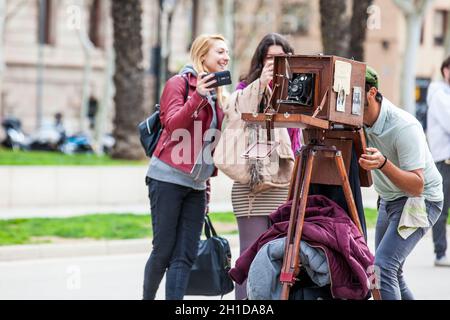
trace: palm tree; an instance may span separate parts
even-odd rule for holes
[[[403,62],[401,80],[401,105],[405,110],[414,115],[416,110],[415,95],[415,82],[417,57],[420,44],[420,37],[422,24],[426,11],[434,0],[394,0],[394,2],[404,15],[406,24],[406,41],[403,58]]]
[[[321,31],[324,54],[331,55],[347,56],[348,30],[348,23],[346,17],[346,1],[338,0],[320,0]]]
[[[374,0],[363,0],[353,1],[351,17],[347,16],[347,5],[348,1],[344,0],[320,0],[321,27],[323,48],[325,54],[336,55],[354,59],[360,61],[364,61],[364,44],[366,36],[368,14],[367,10]]]
[[[358,61],[364,61],[364,45],[366,37],[367,24],[368,14],[367,10],[372,4],[374,0],[359,0],[357,1],[353,1],[353,12],[352,17],[350,23],[350,39],[348,56],[353,58]]]
[[[126,159],[138,159],[143,158],[144,154],[141,148],[137,130],[137,125],[144,117],[143,100],[144,102],[144,76],[142,42],[142,25],[141,21],[142,13],[142,9],[141,0],[112,0],[112,4],[111,11],[113,20],[114,34],[115,66],[114,83],[116,90],[114,99],[115,107],[114,129],[113,134],[116,142],[112,155],[115,158]]]

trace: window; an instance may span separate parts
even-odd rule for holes
[[[434,23],[433,33],[434,43],[437,46],[441,46],[443,45],[445,40],[447,27],[449,22],[449,12],[445,10],[437,10],[436,9],[433,23]]]
[[[101,27],[103,22],[102,15],[102,11],[101,0],[93,0],[91,6],[90,10],[89,25],[89,37],[94,46],[97,47],[103,48],[104,46],[103,38],[101,32]]]
[[[38,5],[38,40],[39,44],[50,45],[55,45],[55,28],[54,13],[55,9],[53,0],[39,0]]]

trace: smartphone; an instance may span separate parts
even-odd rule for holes
[[[213,78],[217,81],[212,85],[208,87],[210,88],[214,88],[226,85],[230,85],[232,83],[230,71],[222,71],[218,72],[215,72]],[[210,74],[205,75],[206,76]]]

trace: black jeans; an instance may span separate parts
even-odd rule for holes
[[[436,163],[437,168],[442,175],[443,183],[444,200],[443,209],[441,214],[438,220],[435,224],[432,229],[432,233],[436,257],[438,259],[446,255],[447,245],[447,240],[446,231],[450,205],[450,165],[445,163],[444,160],[440,162]]]
[[[149,196],[151,204],[151,210],[153,233],[153,249],[145,267],[143,291],[143,299],[148,300],[154,299],[162,278],[166,271],[166,300],[182,300],[188,283],[191,268],[196,258],[203,225],[206,205],[206,192],[179,185],[148,179]]]

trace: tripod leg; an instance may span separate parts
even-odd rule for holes
[[[350,211],[350,215],[353,221],[358,228],[361,234],[363,233],[360,221],[358,216],[356,207],[346,172],[341,152],[339,151],[336,155],[335,159],[336,163],[342,183],[342,185],[347,204]],[[378,288],[374,288],[370,290],[375,301],[376,300],[381,300],[381,294]]]
[[[293,172],[291,179],[288,196],[288,201],[293,199],[295,191],[296,182],[299,169],[299,164],[300,166],[302,154],[301,153],[295,157],[295,162]]]
[[[288,300],[289,296],[290,288],[292,286],[299,271],[300,260],[299,262],[300,243],[305,215],[307,200],[315,155],[315,151],[311,149],[307,149],[306,164],[303,158],[299,167],[300,171],[297,176],[294,194],[294,198],[292,203],[291,214],[286,240],[285,253],[280,278],[282,285],[281,300]]]
[[[355,224],[359,230],[362,235],[363,233],[360,221],[358,216],[356,207],[353,196],[348,179],[348,177],[345,169],[344,162],[342,156],[342,154],[339,150],[336,154],[335,159],[336,165],[338,169],[339,176],[340,176],[343,189],[349,211],[349,214],[352,220]]]

